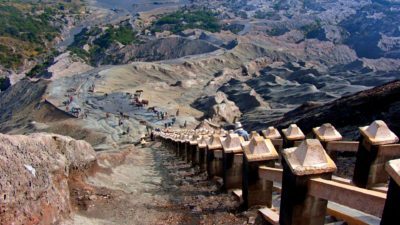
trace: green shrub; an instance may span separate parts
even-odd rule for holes
[[[75,47],[72,47],[67,50],[69,50],[74,54],[82,59],[86,61],[88,61],[90,57],[90,54],[86,51],[84,49]]]
[[[178,11],[168,14],[158,19],[153,25],[153,30],[167,30],[176,33],[183,31],[187,29],[196,29],[194,28],[206,30],[212,32],[218,32],[221,30],[221,26],[219,22],[214,13],[208,10],[178,10]]]
[[[84,29],[74,37],[74,42],[67,49],[90,64],[95,65],[96,59],[101,55],[110,47],[112,43],[119,42],[122,44],[127,45],[140,42],[137,38],[137,34],[129,23],[123,23],[116,27],[110,25],[106,31],[103,34],[101,29],[98,27],[94,27],[90,29]],[[88,44],[90,37],[97,37],[91,45],[89,53],[82,49],[85,44]]]
[[[20,54],[16,54],[12,53],[13,52],[8,49],[5,49],[4,46],[0,45],[2,49],[0,49],[0,64],[6,68],[9,69],[16,69],[21,63],[22,65],[22,58],[23,58]]]
[[[62,4],[64,9],[80,9],[81,5],[80,1],[66,1],[62,0],[46,1],[1,0],[0,1],[0,34],[1,40],[0,45],[0,64],[7,69],[18,69],[22,64],[25,59],[41,61],[50,53],[50,49],[55,38],[60,35],[61,29],[59,23],[55,23],[59,16],[63,16],[71,12],[65,11],[59,11]],[[14,46],[12,50],[6,47],[11,44]],[[37,12],[44,11],[40,14]]]
[[[127,45],[137,41],[136,38],[137,33],[133,31],[131,26],[122,26],[117,29],[114,29],[112,35],[112,39],[117,41],[125,45]]]

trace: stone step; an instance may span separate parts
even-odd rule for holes
[[[328,202],[328,206],[327,213],[328,214],[335,217],[337,219],[345,221],[349,224],[362,224],[379,225],[380,223],[380,218],[376,217],[348,207],[332,202]]]
[[[240,201],[238,202],[242,202],[243,201],[242,196],[242,190],[240,189],[233,189],[232,192],[235,197],[238,197],[236,198]]]
[[[279,225],[279,212],[276,212],[272,210],[274,209],[266,208],[261,208],[263,209],[259,209],[259,212],[266,221],[273,225]]]
[[[371,187],[370,189],[376,191],[384,193],[387,193],[388,189],[388,185],[385,183],[379,183],[381,184],[377,184]]]
[[[342,221],[336,221],[338,222],[325,223],[325,225],[341,225],[348,224],[346,222]]]

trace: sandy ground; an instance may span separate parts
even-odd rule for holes
[[[131,66],[121,66],[119,67],[102,67],[94,69],[85,73],[69,77],[63,77],[53,81],[49,86],[46,99],[61,110],[67,110],[67,106],[62,103],[68,101],[72,95],[73,100],[68,106],[69,110],[75,107],[81,108],[82,112],[79,117],[79,122],[83,128],[106,134],[107,137],[102,145],[93,147],[98,150],[111,149],[116,149],[120,144],[133,143],[137,141],[141,135],[146,134],[146,126],[139,123],[144,121],[152,127],[164,127],[165,123],[171,122],[171,118],[179,108],[180,114],[177,118],[175,126],[183,125],[186,120],[189,127],[194,127],[197,123],[196,118],[201,117],[202,113],[192,108],[186,103],[193,101],[195,95],[198,91],[189,91],[180,87],[172,87],[165,82],[160,81],[160,73],[147,76],[137,71]],[[133,100],[133,96],[129,97],[126,93],[134,94],[136,90],[144,90],[141,99],[150,101],[148,107],[155,107],[158,111],[167,112],[169,117],[162,120],[158,119],[156,114],[144,108],[139,108],[131,104]],[[122,127],[118,125],[120,111],[129,117],[129,119],[124,119]],[[93,92],[89,91],[93,84],[95,87]],[[106,112],[111,116],[106,119]]]
[[[83,185],[80,181],[71,186],[71,197],[75,204],[76,212],[69,220],[65,221],[63,225],[91,224],[97,225],[110,224],[231,224],[248,224],[248,220],[254,220],[255,212],[240,213],[237,209],[240,204],[233,195],[220,193],[215,181],[207,181],[205,174],[200,174],[193,168],[179,160],[171,153],[160,147],[160,143],[154,143],[146,148],[138,148],[111,154],[107,156],[103,152],[99,159],[99,166],[96,173],[88,177]],[[114,166],[117,161],[122,161],[119,165]]]

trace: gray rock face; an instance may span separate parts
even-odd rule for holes
[[[214,51],[219,49],[219,48],[205,41],[199,40],[198,39],[194,40],[189,39],[180,37],[171,37],[165,38],[146,42],[148,43],[137,45],[131,45],[121,49],[118,49],[114,52],[110,50],[110,54],[115,62],[115,63],[122,64],[130,62],[133,60],[136,61],[154,61],[163,60],[174,59],[190,55],[194,55],[206,53]]]
[[[0,134],[0,186],[2,215],[0,218],[0,224],[26,224],[38,222],[42,224],[53,224],[63,217],[67,216],[71,211],[70,200],[70,196],[68,184],[70,173],[75,170],[83,170],[93,163],[96,159],[95,152],[89,143],[58,135],[43,133],[37,133],[28,136],[20,135],[6,135]]]
[[[239,118],[242,114],[238,106],[236,106],[235,102],[228,100],[226,94],[222,92],[217,92],[215,96],[205,96],[197,100],[193,103],[192,107],[199,107],[198,109],[205,112],[205,117],[213,118],[213,120],[219,120],[225,122],[232,123],[235,118]]]

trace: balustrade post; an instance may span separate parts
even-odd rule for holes
[[[279,223],[282,225],[324,225],[327,206],[327,200],[308,195],[308,181],[313,178],[331,179],[332,174],[336,169],[336,165],[328,155],[319,141],[315,139],[307,139],[300,144],[300,146],[292,148],[284,149],[282,153],[282,163],[283,169],[282,186],[280,212]]]
[[[163,146],[168,150],[170,151],[173,150],[171,142],[170,136],[168,136],[164,134],[161,138]]]
[[[175,139],[177,147],[176,155],[178,158],[181,157],[182,153],[181,155],[182,148],[183,148],[181,144],[181,140],[183,137],[184,136],[180,135],[176,138]]]
[[[176,134],[166,133],[162,136],[163,143],[166,145],[164,145],[169,151],[174,152],[175,152],[175,147],[173,139],[173,136]]]
[[[176,134],[172,134],[169,136],[168,137],[167,141],[170,151],[176,155],[177,153],[177,144],[175,140],[176,136]]]
[[[389,186],[388,190],[385,204],[381,220],[381,225],[390,225],[397,224],[399,219],[400,211],[399,203],[400,195],[400,159],[398,159],[389,161],[386,165],[386,170],[390,176]]]
[[[390,160],[390,158],[380,153],[380,146],[388,144],[392,144],[398,142],[398,138],[387,126],[385,122],[379,120],[373,122],[370,126],[364,127],[359,128],[361,133],[359,141],[359,147],[356,156],[356,161],[353,178],[353,183],[357,186],[363,188],[368,188],[376,184],[381,183],[387,183],[388,175],[385,170],[385,163]]]
[[[186,147],[185,142],[186,144],[187,135],[183,135],[183,133],[180,137],[179,143],[179,147],[178,156],[179,158],[184,160],[185,159],[186,151]]]
[[[277,129],[272,126],[271,126],[261,132],[265,139],[270,139],[271,141],[274,145],[275,149],[279,152],[282,147],[282,143],[280,144],[279,144],[276,142],[282,138],[281,135]]]
[[[295,124],[291,124],[287,129],[282,129],[283,136],[283,140],[282,149],[284,149],[294,147],[296,141],[300,141],[305,139],[305,135],[304,134],[299,127]]]
[[[189,142],[189,147],[190,155],[189,160],[191,163],[191,164],[193,167],[197,165],[199,163],[197,162],[196,161],[196,153],[198,141],[200,137],[201,136],[197,133],[195,133],[192,137]]]
[[[189,146],[189,142],[188,142],[190,137],[189,135],[185,135],[183,140],[182,142],[184,151],[183,149],[182,156],[183,157],[181,157],[184,162],[187,162],[187,158],[188,154],[187,156]]]
[[[222,162],[222,147],[219,134],[216,133],[212,135],[207,144],[207,152],[206,150],[207,157],[206,162],[207,160],[207,170],[208,178],[211,179],[215,176],[222,177],[223,173]]]
[[[191,157],[191,146],[190,141],[192,138],[193,137],[189,135],[185,142],[185,149],[184,160],[186,163],[190,163]]]
[[[196,161],[198,161],[199,165],[200,173],[205,172],[207,169],[207,143],[208,143],[210,138],[208,134],[203,134],[205,135],[202,135],[198,142],[197,148]]]
[[[243,155],[243,151],[241,145],[244,139],[237,134],[230,131],[226,138],[220,137],[221,144],[223,149],[223,183],[222,190],[226,191],[230,189],[242,189],[242,175]]]
[[[171,138],[171,145],[173,149],[173,151],[175,154],[175,156],[178,156],[179,144],[178,139],[179,135],[178,134],[174,134]]]
[[[313,128],[313,132],[315,136],[321,143],[324,148],[325,149],[326,149],[328,142],[334,141],[338,141],[342,140],[342,137],[340,133],[336,130],[334,126],[333,126],[329,123],[325,123],[327,124],[324,124],[320,127]],[[337,156],[337,152],[335,151],[331,151],[327,150],[328,155],[335,161],[336,161]]]
[[[270,140],[260,136],[252,138],[249,142],[242,143],[242,146],[244,153],[243,176],[242,183],[243,208],[247,209],[252,206],[259,205],[265,205],[268,207],[272,207],[272,193],[273,183],[274,182],[260,179],[259,172],[259,167],[262,166],[275,167],[275,162],[279,157],[277,152],[274,146]]]

